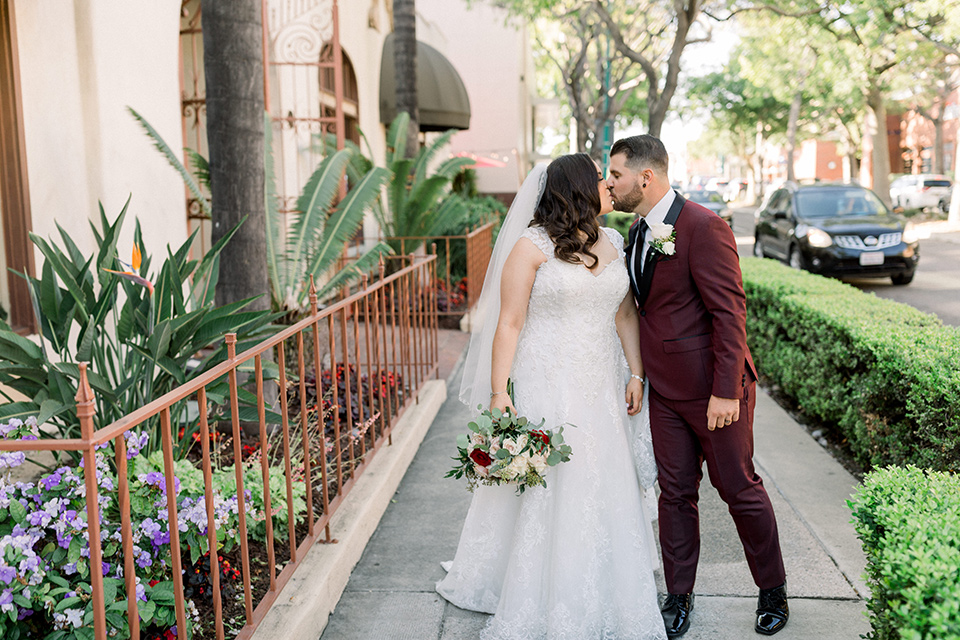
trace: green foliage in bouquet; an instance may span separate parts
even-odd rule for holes
[[[238,351],[261,339],[276,316],[260,311],[243,311],[253,298],[220,307],[214,305],[214,290],[218,279],[220,252],[239,227],[234,228],[198,260],[188,258],[196,232],[174,251],[169,248],[158,272],[151,273],[151,263],[137,222],[131,264],[122,263],[117,245],[130,200],[111,224],[101,207],[99,228],[91,223],[98,251],[85,257],[66,231],[59,229],[63,248],[32,233],[31,238],[45,258],[38,277],[26,277],[39,329],[38,343],[18,335],[6,323],[0,322],[0,383],[27,398],[15,400],[0,390],[0,420],[36,416],[38,423],[53,425],[61,438],[79,438],[79,422],[74,409],[80,362],[89,362],[88,379],[97,399],[96,427],[104,426],[134,411],[225,359],[224,334],[238,333]],[[171,411],[175,427],[187,427],[182,437],[186,443],[196,430],[195,418],[189,427],[186,402],[178,403]],[[247,392],[242,398],[241,420],[257,420],[256,397]],[[225,404],[229,392],[225,380],[208,388],[208,397],[216,404]],[[150,451],[160,443],[159,433],[151,433]],[[160,422],[152,421],[146,428],[155,429]]]
[[[518,496],[528,488],[546,485],[545,475],[547,468],[569,461],[573,449],[563,441],[563,425],[552,430],[544,429],[545,419],[535,425],[524,417],[494,409],[490,410],[478,405],[481,414],[468,424],[469,433],[458,435],[456,465],[444,476],[458,479],[466,477],[471,491],[479,484],[488,485],[515,484]],[[512,383],[507,386],[512,397]]]

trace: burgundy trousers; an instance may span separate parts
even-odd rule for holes
[[[700,537],[698,508],[699,486],[703,476],[702,463],[706,461],[711,482],[727,505],[736,526],[752,576],[759,589],[768,589],[784,584],[785,576],[776,521],[772,505],[753,464],[753,420],[756,386],[755,382],[745,386],[738,422],[710,432],[706,425],[706,413],[709,399],[676,401],[665,398],[651,388],[650,401],[651,428],[661,491],[659,502],[659,530],[666,586],[669,593],[680,594],[693,592],[700,549]]]

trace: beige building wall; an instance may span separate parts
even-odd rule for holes
[[[155,0],[131,3],[125,0],[15,0],[27,163],[34,233],[59,240],[58,223],[87,255],[94,251],[94,240],[88,221],[99,222],[98,199],[111,221],[118,215],[129,195],[133,197],[119,247],[121,256],[127,255],[132,245],[133,217],[139,217],[148,251],[160,259],[167,244],[177,247],[187,238],[182,181],[151,144],[125,108],[129,105],[145,116],[176,151],[182,140],[180,120],[178,42],[180,0]],[[37,251],[35,260],[39,271],[43,258]]]
[[[418,39],[432,45],[447,57],[459,73],[466,87],[471,107],[470,129],[455,134],[451,144],[450,153],[462,152],[505,163],[504,167],[477,168],[478,188],[483,193],[515,193],[530,167],[529,161],[532,148],[532,98],[535,81],[529,38],[522,24],[516,20],[509,20],[506,11],[481,3],[468,7],[465,0],[417,0]]]

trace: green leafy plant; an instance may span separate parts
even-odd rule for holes
[[[269,114],[265,114],[265,180],[266,244],[272,308],[276,311],[298,313],[307,305],[310,277],[320,284],[317,294],[321,300],[374,269],[383,253],[389,253],[388,245],[379,243],[337,271],[333,271],[347,241],[354,236],[362,224],[366,212],[373,208],[389,175],[385,169],[371,166],[354,180],[344,199],[338,201],[341,181],[356,149],[352,148],[326,154],[305,185],[297,201],[297,210],[288,215],[279,210],[272,150],[272,129]],[[196,173],[192,175],[149,122],[133,109],[127,107],[154,145],[179,174],[207,217],[212,211],[200,186],[209,187],[209,169],[207,160],[194,150],[186,149]]]
[[[214,291],[219,272],[219,254],[238,228],[234,228],[198,260],[188,258],[196,232],[174,252],[170,248],[157,273],[153,274],[138,222],[134,234],[133,259],[129,265],[120,261],[117,246],[120,230],[128,211],[129,200],[112,224],[100,208],[100,229],[91,223],[98,251],[86,257],[63,229],[58,227],[64,248],[31,233],[31,238],[45,258],[38,277],[26,277],[39,327],[38,343],[18,335],[6,323],[0,323],[0,383],[26,397],[18,401],[3,393],[6,403],[0,405],[0,419],[36,416],[39,422],[54,425],[63,439],[80,435],[74,399],[78,385],[80,362],[89,362],[88,379],[97,399],[96,425],[101,427],[125,416],[225,359],[224,334],[238,333],[238,351],[264,337],[275,314],[243,310],[254,298],[219,307],[214,306]],[[186,402],[179,403],[172,412],[173,424],[189,431]],[[225,380],[207,389],[213,403],[225,403],[228,391]],[[256,399],[243,395],[242,419],[256,419]],[[151,437],[151,442],[158,446],[160,437]]]
[[[372,166],[356,177],[345,197],[335,204],[343,177],[356,151],[353,147],[327,153],[305,185],[297,201],[297,210],[285,221],[278,209],[274,178],[271,127],[267,121],[267,138],[266,170],[267,180],[267,243],[268,267],[274,309],[297,311],[305,306],[309,291],[307,286],[311,278],[319,282],[324,274],[329,275],[317,292],[321,299],[374,269],[383,253],[390,253],[390,247],[380,242],[335,273],[330,274],[343,250],[344,244],[350,240],[361,226],[366,212],[374,208],[389,174],[387,170]]]
[[[439,236],[452,226],[461,222],[468,214],[462,198],[451,196],[450,184],[463,168],[473,163],[470,158],[453,157],[442,161],[431,171],[431,166],[455,132],[451,130],[442,134],[423,148],[412,158],[405,157],[407,130],[409,126],[409,115],[402,111],[392,122],[388,132],[386,166],[391,176],[386,191],[386,197],[377,200],[372,209],[381,230],[393,252],[399,252],[401,248],[400,238]],[[373,163],[352,144],[346,146],[354,150],[352,161],[347,170],[351,183],[357,183],[365,173],[372,169]],[[413,252],[423,244],[423,240],[404,241],[404,251]]]
[[[912,464],[940,470],[960,469],[960,330],[943,325],[936,316],[859,291],[848,284],[792,269],[770,259],[744,258],[741,262],[747,301],[747,337],[759,371],[799,404],[800,410],[835,429],[859,462],[867,468],[893,464]]]
[[[855,526],[867,559],[866,575],[871,593],[867,603],[872,630],[869,637],[875,640],[897,640],[904,638],[923,640],[960,640],[960,479],[956,474],[926,471],[910,465],[906,468],[890,467],[869,473],[854,498],[848,503],[853,513]]]

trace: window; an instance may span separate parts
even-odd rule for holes
[[[17,331],[30,332],[35,331],[35,321],[27,283],[9,269],[30,275],[34,275],[33,252],[28,235],[31,229],[31,220],[24,140],[22,125],[23,119],[20,98],[19,67],[17,52],[14,9],[11,0],[0,0],[0,216],[2,220],[2,249],[0,253],[0,265],[3,269],[0,286],[0,302],[9,315],[8,321]]]
[[[359,115],[359,92],[357,78],[352,63],[344,51],[342,57],[343,87],[343,105],[345,121],[345,139],[350,140],[357,144],[360,144]],[[321,67],[320,72],[321,107],[323,117],[335,117],[335,88],[334,69]],[[320,55],[320,63],[331,62],[333,58],[333,50],[331,45],[327,44],[322,49]]]

